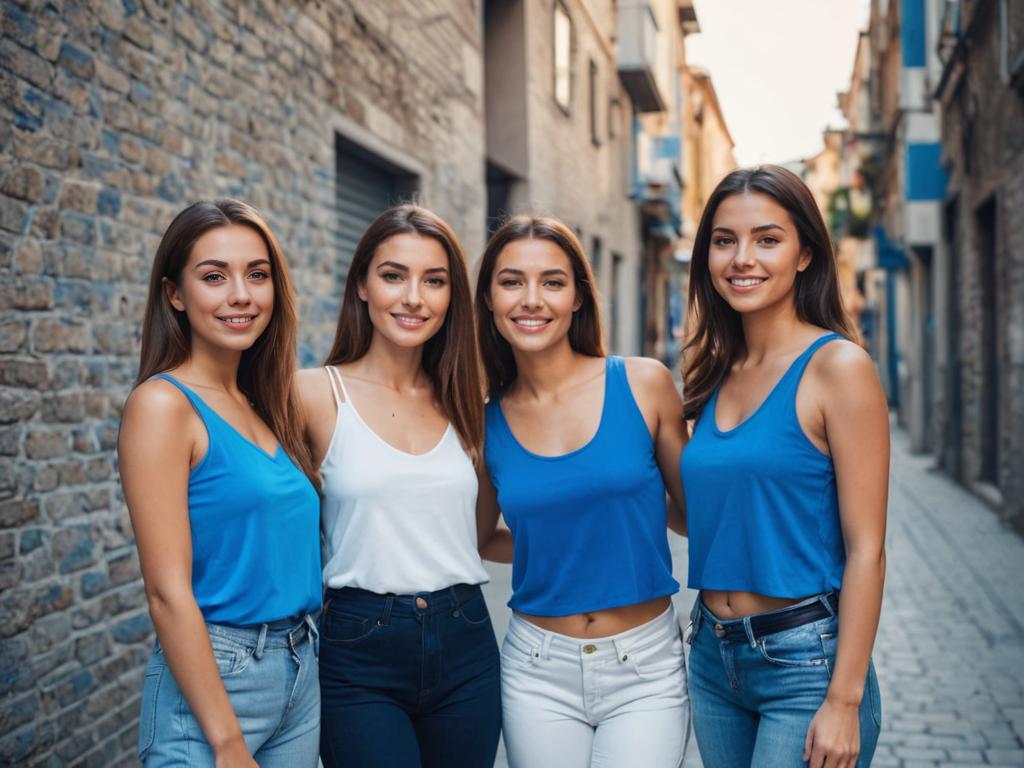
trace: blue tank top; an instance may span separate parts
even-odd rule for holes
[[[748,591],[779,598],[799,598],[840,588],[845,562],[834,467],[831,457],[821,452],[806,436],[797,419],[796,400],[798,386],[811,357],[821,346],[841,336],[831,332],[815,341],[795,360],[759,408],[737,427],[727,431],[718,430],[715,417],[719,390],[706,402],[681,460],[689,539],[689,588]]]
[[[496,397],[487,404],[485,458],[503,516],[514,538],[511,609],[535,616],[561,616],[630,605],[677,592],[680,586],[673,577],[667,538],[665,486],[655,460],[653,440],[628,384],[623,358],[607,357],[604,400],[598,431],[582,448],[556,457],[540,456],[525,449],[512,434]]]
[[[156,374],[184,392],[202,420],[209,436],[207,453],[189,473],[188,506],[192,548],[192,589],[202,614],[208,622],[239,626],[255,625],[319,610],[322,593],[320,564],[319,497],[311,483],[279,444],[273,457],[240,434],[193,391],[168,374]]]

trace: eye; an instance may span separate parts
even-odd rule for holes
[[[201,281],[212,283],[224,281],[224,276],[219,273],[215,272],[211,272],[202,276]]]
[[[558,279],[548,279],[544,284],[546,287],[558,289],[566,287],[565,281]]]
[[[764,236],[759,242],[766,245],[773,245],[779,243],[779,241],[777,238],[770,236]]]
[[[249,273],[248,278],[254,280],[264,280],[270,277],[269,273],[267,271],[260,269],[253,271]]]
[[[399,273],[391,271],[393,272],[386,272],[381,275],[381,277],[385,282],[389,282],[393,283],[401,281],[402,277]]]
[[[427,278],[426,283],[433,287],[444,287],[447,283],[445,279],[440,277],[430,277],[432,278]]]
[[[733,238],[726,236],[721,236],[714,238],[712,242],[715,246],[724,247],[731,245],[735,242]]]
[[[499,281],[499,285],[503,287],[515,287],[521,284],[521,281],[515,278],[503,278]]]

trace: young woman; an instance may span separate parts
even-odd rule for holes
[[[488,579],[477,551],[475,510],[478,486],[476,470],[483,436],[483,405],[465,256],[453,232],[439,217],[422,208],[406,204],[381,213],[361,238],[351,263],[334,344],[325,367],[301,372],[299,378],[309,441],[323,477],[324,580],[327,590],[321,630],[322,758],[326,767],[381,768],[492,768],[501,721],[497,646],[480,585]]]
[[[261,216],[246,204],[231,199],[191,204],[168,226],[155,256],[143,326],[139,380],[125,406],[118,449],[121,478],[136,536],[144,582],[157,640],[145,676],[139,731],[139,754],[145,766],[316,766],[319,737],[319,696],[315,650],[316,628],[309,614],[320,607],[317,492],[308,478],[314,474],[291,391],[296,325],[293,296],[282,252]]]
[[[634,765],[649,768],[674,768],[681,765],[689,729],[682,641],[670,597],[679,587],[673,578],[666,529],[669,514],[677,531],[684,528],[678,461],[684,440],[681,404],[668,369],[653,360],[605,356],[593,274],[577,239],[568,228],[553,219],[516,217],[495,232],[484,253],[476,295],[480,343],[491,397],[486,413],[486,463],[491,480],[482,487],[478,529],[485,557],[513,562],[512,616],[502,652],[502,688],[505,741],[511,768],[577,768]],[[499,508],[511,531],[495,531]],[[666,503],[666,486],[672,498],[671,510]]]
[[[869,765],[879,732],[880,706],[877,682],[870,661],[882,596],[888,463],[887,407],[869,356],[857,345],[840,301],[835,261],[827,230],[810,193],[797,176],[776,165],[732,172],[716,188],[706,206],[695,239],[690,275],[691,334],[684,353],[685,414],[698,422],[682,459],[689,532],[689,587],[701,590],[692,614],[689,685],[697,743],[707,768],[790,766],[845,768]]]

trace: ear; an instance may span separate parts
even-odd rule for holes
[[[484,297],[485,303],[488,309],[493,313],[493,304],[490,293],[489,291],[484,291]]]
[[[801,250],[800,257],[798,262],[797,271],[801,272],[805,271],[810,264],[812,259],[812,256],[809,248],[805,248]]]
[[[360,300],[364,302],[368,302],[367,292],[366,285],[366,278],[362,278],[357,281],[357,295]]]
[[[162,277],[162,285],[169,302],[174,309],[180,312],[185,312],[185,305],[179,289],[177,285],[167,277]]]
[[[580,309],[583,304],[583,300],[582,293],[577,287],[575,294],[572,311],[574,313]]]

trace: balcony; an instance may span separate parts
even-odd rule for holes
[[[629,94],[637,113],[662,112],[667,106],[659,87],[656,76],[659,30],[653,11],[649,3],[636,0],[623,0],[618,7],[618,69],[623,85]]]

